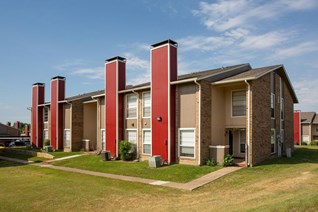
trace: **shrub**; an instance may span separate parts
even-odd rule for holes
[[[315,141],[311,141],[310,145],[313,146],[318,146],[318,140],[313,140]]]
[[[206,165],[209,166],[216,166],[217,164],[217,163],[214,158],[210,158],[212,159],[209,159],[206,161]]]
[[[233,165],[234,160],[232,156],[229,154],[227,154],[224,158],[223,162],[223,166],[225,167]]]
[[[307,143],[303,141],[302,140],[301,145],[307,145]]]
[[[50,144],[50,139],[46,139],[44,142],[44,146],[49,146]]]
[[[128,141],[121,141],[119,146],[120,158],[125,161],[133,160],[135,158],[136,154],[136,146]]]

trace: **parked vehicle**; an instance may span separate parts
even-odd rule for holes
[[[26,143],[22,140],[14,140],[16,141],[12,141],[9,145],[9,147],[20,146],[26,146]]]

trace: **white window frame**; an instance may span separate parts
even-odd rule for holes
[[[101,149],[104,151],[106,151],[106,133],[105,129],[100,129],[100,135],[101,145]],[[103,135],[104,132],[104,136]],[[102,138],[104,137],[104,139]]]
[[[45,141],[47,139],[50,139],[49,132],[49,130],[48,129],[44,129],[43,132],[43,140]],[[46,131],[48,136],[46,139],[45,135]]]
[[[142,130],[142,154],[145,155],[152,155],[152,132],[150,128],[149,129],[147,128],[143,129]],[[151,137],[150,146],[150,153],[144,153],[144,146],[143,148],[144,142],[144,131],[149,131],[150,133],[150,139]]]
[[[66,148],[64,147],[71,148],[71,144],[72,138],[71,129],[64,129],[63,134],[63,147]],[[69,146],[67,146],[65,145],[66,141],[66,132],[69,131],[70,133],[70,135]]]
[[[239,149],[240,154],[245,154],[246,152],[246,131],[247,133],[246,129],[240,129],[239,132],[239,146],[240,144]],[[241,131],[245,131],[245,139],[244,143],[242,143],[241,138]],[[241,144],[244,144],[244,152],[241,151]]]
[[[247,104],[246,91],[245,89],[240,89],[238,90],[232,90],[231,93],[231,101],[230,99],[231,105],[231,117],[234,118],[246,117],[246,107],[248,103]],[[236,92],[240,92],[243,91],[245,92],[245,115],[235,116],[233,114],[233,93]]]
[[[43,110],[43,121],[44,123],[48,123],[49,119],[49,108],[48,107],[44,107]],[[45,116],[47,110],[47,121],[45,121]]]
[[[192,159],[196,159],[196,129],[194,128],[179,128],[178,131],[178,157],[181,158]],[[183,131],[184,130],[188,130],[186,131],[193,130],[194,140],[193,149],[194,147],[194,156],[192,157],[185,156],[181,156],[181,147],[184,145],[180,145],[181,141],[181,131]],[[193,147],[191,146],[184,146],[187,147]]]
[[[126,103],[125,106],[126,104],[125,109],[125,115],[126,119],[137,119],[138,115],[138,95],[136,94],[127,94],[125,100]],[[128,117],[128,98],[131,96],[135,96],[136,98],[136,116],[134,117]]]
[[[136,145],[138,145],[138,134],[137,129],[133,128],[127,128],[126,131],[126,136],[125,137],[126,141],[127,141],[131,142],[128,140],[128,132],[134,131],[136,134]]]
[[[142,118],[150,118],[151,116],[151,105],[152,107],[151,102],[151,92],[150,91],[146,91],[142,93]],[[150,98],[149,100],[150,102],[150,115],[149,116],[145,116],[144,113],[144,107],[145,103],[144,100],[144,96],[147,92],[148,93]]]
[[[270,99],[271,97],[270,101],[270,105],[271,111],[273,109],[274,112],[272,117],[272,111],[271,114],[271,119],[275,119],[276,112],[275,109],[275,94],[273,93],[271,93]]]
[[[274,145],[274,150],[273,153],[271,149],[271,154],[275,154],[276,152],[276,129],[272,128],[271,129],[271,141],[270,141],[272,146],[273,143]],[[274,138],[272,138],[272,131],[274,131]]]

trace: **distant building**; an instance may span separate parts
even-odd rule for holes
[[[294,138],[296,144],[301,144],[301,142],[304,142],[308,144],[312,141],[317,140],[318,140],[318,116],[316,112],[305,112],[295,111],[294,114],[294,121],[295,125],[299,125],[300,127],[295,126],[294,136],[295,140]],[[298,140],[296,139],[299,138]]]
[[[132,86],[126,85],[126,58],[116,57],[106,60],[105,80],[106,88],[103,90],[67,98],[65,96],[65,78],[60,76],[52,78],[50,87],[51,93],[50,102],[45,102],[44,91],[45,87],[44,83],[34,83],[32,90],[32,143],[42,148],[44,139],[50,139],[52,147],[57,150],[74,151],[84,148],[92,150],[105,150],[110,151],[112,157],[118,157],[118,145],[121,140],[127,140],[137,145],[137,156],[142,160],[146,160],[153,155],[160,155],[167,164],[173,163],[201,165],[212,157],[218,161],[222,161],[225,154],[229,154],[246,161],[246,165],[251,166],[273,157],[280,157],[285,154],[287,148],[293,149],[293,103],[299,103],[283,65],[276,65],[259,68],[253,68],[248,64],[242,64],[203,71],[178,76],[177,55],[177,43],[171,40],[167,40],[151,46],[150,51],[151,56],[150,63],[151,81]]]
[[[16,136],[20,136],[20,130],[16,128],[9,126],[12,124],[9,122],[8,121],[7,125],[5,125],[1,123],[0,124],[0,137],[5,137]]]

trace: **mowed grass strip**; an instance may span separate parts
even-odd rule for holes
[[[138,177],[143,178],[160,180],[164,181],[183,182],[188,182],[192,180],[200,177],[204,175],[222,168],[223,167],[217,166],[213,167],[207,166],[197,166],[174,164],[176,165],[165,166],[158,168],[148,168],[148,161],[136,162],[114,161],[102,161],[101,156],[91,155],[86,155],[79,157],[65,160],[61,161],[57,161],[52,163],[53,165],[69,167],[88,170],[106,173]]]
[[[12,158],[28,161],[32,161],[37,163],[42,162],[49,159],[46,158],[36,157],[28,155],[23,154],[19,154],[10,152],[0,152],[0,156],[2,156]]]
[[[284,158],[272,160],[252,168],[245,168],[225,176],[195,191],[184,191],[157,186],[110,179],[31,166],[17,164],[0,160],[0,180],[1,184],[0,197],[1,201],[0,211],[130,211],[318,211],[318,148],[311,147],[296,148],[293,158]]]

